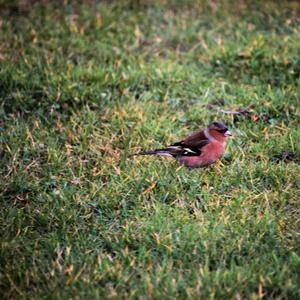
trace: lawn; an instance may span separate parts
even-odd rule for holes
[[[0,0],[0,237],[0,297],[6,299],[300,299],[300,3],[291,1],[145,1],[58,1]],[[169,158],[149,157],[129,157],[130,153],[162,146],[177,141],[217,120],[223,120],[234,134],[228,145],[225,158],[210,167],[190,171]]]

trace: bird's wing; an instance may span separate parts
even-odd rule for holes
[[[139,152],[133,155],[161,155],[170,156],[176,158],[176,157],[189,156],[200,156],[202,152],[202,148],[211,142],[206,138],[206,137],[203,131],[201,131],[191,135],[184,140],[181,141],[173,144],[165,148]]]
[[[201,154],[197,151],[199,150],[193,150],[188,147],[184,147],[186,146],[179,144],[181,143],[176,143],[165,148],[152,150],[144,151],[133,154],[134,155],[161,155],[173,157],[188,156],[194,156],[199,155]]]
[[[167,148],[176,150],[177,155],[186,156],[199,156],[202,152],[202,148],[211,142],[208,141],[210,140],[203,140],[201,141],[195,142],[191,145],[187,144],[183,141],[175,143],[169,147]]]
[[[203,152],[201,151],[203,147],[210,143],[210,142],[206,137],[203,131],[202,131],[195,133],[186,138],[186,139],[176,143],[172,144],[171,147],[176,147],[180,149],[181,149],[181,151],[180,155],[185,156],[197,156],[199,155]]]

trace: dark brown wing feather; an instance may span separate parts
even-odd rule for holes
[[[134,154],[132,155],[166,155],[174,157],[191,156],[197,156],[201,155],[201,149],[206,145],[210,142],[209,141],[206,137],[203,131],[201,131],[191,135],[184,140],[181,141],[173,144],[167,147],[167,148],[144,151]]]
[[[191,135],[184,140],[181,141],[174,144],[170,146],[177,146],[183,149],[184,150],[182,154],[184,156],[197,156],[201,154],[201,149],[208,144],[209,144],[209,140],[206,137],[203,131],[201,131]]]
[[[182,141],[185,144],[193,147],[194,145],[199,143],[199,142],[207,140],[207,138],[204,133],[204,131],[200,131],[192,134]]]

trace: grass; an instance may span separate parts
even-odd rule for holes
[[[299,203],[300,181],[300,130],[300,58],[299,3],[291,1],[266,1],[262,2],[234,1],[144,1],[86,2],[64,1],[63,6],[56,1],[0,1],[0,198],[1,204],[0,293],[4,299],[80,298],[149,299],[300,299],[300,216]],[[208,168],[190,171],[167,159],[147,157],[127,158],[128,153],[160,146],[179,140],[191,132],[204,127],[214,120],[224,120],[236,136],[229,143],[225,159]],[[252,114],[235,117],[222,111],[246,109]]]

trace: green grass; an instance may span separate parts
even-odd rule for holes
[[[106,298],[125,299],[300,299],[300,214],[299,205],[300,183],[300,79],[300,4],[292,1],[214,1],[144,1],[86,2],[64,1],[64,6],[55,1],[0,1],[0,228],[1,239],[0,258],[0,293],[4,299],[102,299]],[[208,168],[189,171],[170,159],[147,157],[126,158],[129,153],[161,146],[181,139],[191,132],[204,127],[214,120],[224,120],[236,136],[229,143],[225,159]],[[240,108],[252,111],[252,119],[245,116],[237,118],[220,112]],[[280,159],[284,151],[294,152],[295,157],[289,161]]]

